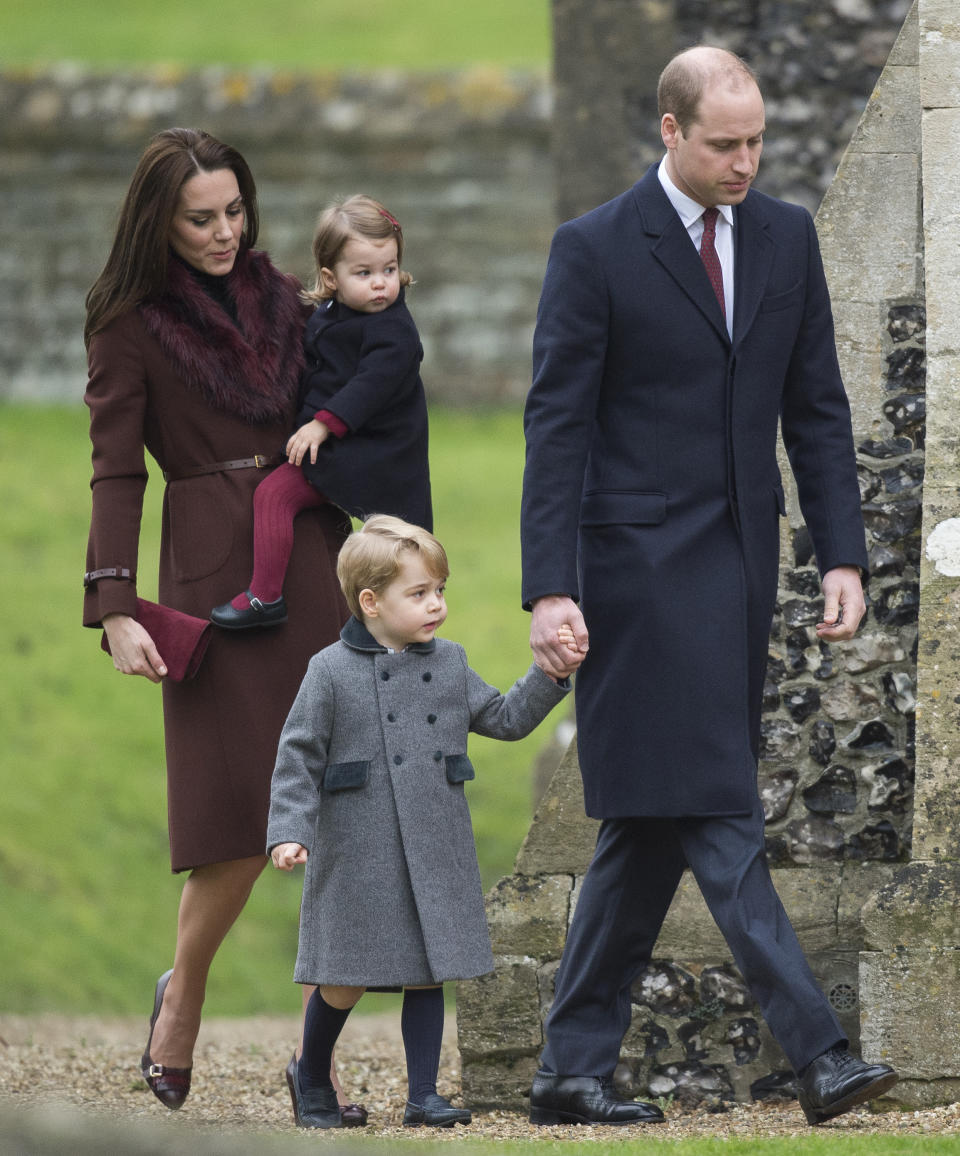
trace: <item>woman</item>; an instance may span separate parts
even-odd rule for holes
[[[140,515],[146,478],[145,447],[165,477],[159,584],[160,604],[200,617],[230,596],[252,568],[252,495],[267,466],[278,463],[294,419],[304,318],[296,281],[278,272],[264,253],[253,251],[258,225],[255,184],[241,154],[199,130],[169,129],[152,138],[137,167],[125,199],[109,259],[87,298],[88,389],[93,449],[93,509],[87,559],[84,625],[103,626],[117,670],[162,683],[172,870],[190,872],[182,892],[173,969],[158,982],[143,1069],[148,1085],[166,1106],[179,1109],[187,1095],[209,965],[263,868],[270,781],[280,732],[311,655],[336,639],[347,614],[335,576],[335,558],[349,526],[343,513],[328,503],[302,516],[288,579],[289,624],[274,631],[240,635],[216,633],[193,680],[167,680],[165,656],[137,617],[136,572]]]

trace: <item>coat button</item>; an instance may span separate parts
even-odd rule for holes
[[[430,714],[426,717],[429,724],[435,724],[437,720],[437,716],[434,714]]]
[[[385,671],[381,671],[380,676],[381,680],[385,681],[389,680],[390,676],[389,671],[383,670]]]
[[[395,755],[393,760],[394,764],[398,766],[402,764],[403,760],[402,756],[398,754],[399,755]]]
[[[442,751],[438,750],[434,752],[434,760],[438,762],[442,761],[443,757]]]
[[[387,716],[387,722],[396,722],[395,714],[391,712]]]
[[[432,678],[432,675],[429,671],[423,674],[422,678],[424,682],[430,682]]]

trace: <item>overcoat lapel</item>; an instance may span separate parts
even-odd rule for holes
[[[733,338],[734,348],[738,346],[753,324],[768,278],[776,247],[769,231],[769,222],[749,194],[747,199],[735,209],[735,296]]]
[[[644,232],[651,238],[650,247],[654,257],[713,326],[725,342],[729,343],[729,338],[721,310],[700,257],[679,216],[664,192],[657,174],[657,169],[654,165],[633,189]]]

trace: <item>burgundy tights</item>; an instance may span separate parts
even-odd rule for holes
[[[287,462],[279,466],[259,484],[254,493],[254,571],[248,589],[263,602],[273,602],[280,598],[294,540],[293,520],[300,511],[325,504],[325,497],[308,483],[299,467]],[[245,592],[232,599],[231,605],[238,610],[247,610],[251,604]]]

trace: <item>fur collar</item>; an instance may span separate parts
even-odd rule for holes
[[[161,297],[142,302],[138,308],[147,328],[184,381],[200,391],[210,405],[253,423],[273,421],[290,416],[304,362],[302,340],[305,311],[297,296],[297,281],[277,271],[265,253],[242,248],[226,281],[236,306],[237,325],[206,292],[183,264],[171,257],[168,267],[168,288]]]

